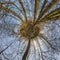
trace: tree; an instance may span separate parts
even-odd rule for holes
[[[1,0],[0,3],[0,19],[2,23],[0,25],[2,29],[3,30],[7,30],[3,33],[7,34],[5,33],[9,34],[6,36],[10,35],[16,38],[15,39],[12,43],[11,43],[7,45],[7,47],[1,50],[0,53],[4,58],[4,59],[8,60],[11,59],[9,60],[14,60],[15,57],[18,56],[16,60],[21,60],[18,58],[21,58],[20,55],[19,51],[23,48],[19,47],[22,45],[22,47],[25,43],[25,48],[24,46],[22,51],[25,52],[21,55],[23,55],[22,60],[26,60],[26,59],[30,60],[27,58],[30,58],[31,50],[33,51],[34,55],[34,59],[37,60],[41,60],[39,59],[44,60],[49,60],[47,59],[52,60],[56,60],[55,55],[56,53],[57,55],[60,51],[60,43],[59,39],[60,41],[60,35],[59,37],[55,36],[57,34],[56,29],[56,24],[59,28],[59,24],[55,23],[59,20],[60,20],[60,6],[58,7],[56,7],[57,5],[60,1],[58,0],[50,0],[52,1],[46,0],[27,0],[29,1],[25,0],[16,0],[10,1],[12,0],[5,1],[7,0]],[[17,52],[19,53],[15,53],[17,55],[13,56],[15,55],[12,56],[12,55],[14,52],[13,51],[11,55],[10,53],[10,58],[8,58],[8,54],[6,54],[6,50],[9,49],[10,46],[16,42],[16,40],[20,42],[18,43],[17,41],[17,44],[19,44]],[[46,28],[47,32],[45,31],[43,32],[42,30],[43,24]],[[17,31],[15,30],[17,29]],[[15,28],[16,26],[16,29]]]

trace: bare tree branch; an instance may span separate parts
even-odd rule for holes
[[[37,21],[41,18],[41,14],[42,14],[45,7],[45,5],[46,5],[48,0],[44,0],[44,2],[42,6],[41,11],[39,13],[39,17],[38,15]]]
[[[59,49],[58,49],[50,43],[47,39],[47,38],[42,35],[39,36],[42,37],[44,41],[46,41],[50,47],[54,50],[59,52]]]
[[[22,58],[22,60],[26,60],[26,58],[28,54],[30,47],[30,43],[31,41],[29,39],[28,44],[26,50]]]
[[[40,0],[35,0],[34,12],[34,22],[36,20],[37,12],[39,8],[39,6]]]
[[[4,4],[2,5],[6,4],[15,6],[23,15],[22,11],[15,3],[11,2],[1,2],[1,4]]]
[[[24,15],[27,22],[27,17],[26,13],[23,2],[21,1],[23,0],[19,0],[19,4],[20,3],[23,10]]]
[[[60,0],[53,0],[45,7],[44,11],[40,14],[40,18],[41,17],[47,12],[55,5],[56,5],[56,3]],[[40,20],[40,19],[41,18],[37,19]]]
[[[54,10],[49,13],[41,19],[39,19],[41,20],[36,23],[45,23],[47,21],[51,21],[55,20],[55,21],[59,19],[60,19],[60,8],[58,8]]]
[[[6,12],[11,13],[18,18],[19,18],[19,20],[23,21],[21,17],[15,12],[10,9],[5,7],[0,4],[0,9],[3,10],[8,11]]]
[[[0,50],[0,54],[1,54],[11,46],[16,40],[13,41],[13,42],[9,44],[6,48],[1,51]]]
[[[38,40],[36,40],[37,43],[40,49],[41,57],[42,60],[44,60],[43,56],[43,52],[40,44]]]

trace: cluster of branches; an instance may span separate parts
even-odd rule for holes
[[[48,0],[44,0],[41,9],[39,8],[40,7],[40,0],[34,0],[34,11],[33,11],[34,14],[33,16],[34,19],[33,20],[34,20],[34,26],[35,24],[42,24],[48,21],[56,21],[57,20],[60,19],[60,7],[56,8],[56,9],[49,12],[50,9],[55,6],[59,2],[59,0],[53,0],[51,2],[49,2],[49,4],[47,4],[48,3]],[[0,13],[1,13],[1,15],[0,18],[4,18],[5,19],[4,17],[5,15],[5,17],[8,16],[9,14],[12,14],[12,15],[10,15],[11,17],[15,18],[15,17],[18,18],[19,21],[23,22],[24,19],[19,14],[10,8],[10,6],[14,6],[16,9],[18,9],[20,13],[21,12],[23,15],[25,19],[27,21],[27,11],[26,11],[24,4],[22,0],[17,0],[19,3],[21,7],[18,6],[17,4],[15,3],[16,1],[10,1],[10,0],[9,1],[2,1],[0,2]],[[54,40],[52,40],[54,43],[52,44],[50,43],[50,41],[47,40],[47,38],[44,36],[40,34],[39,36],[40,38],[43,38],[44,41],[43,42],[47,45],[48,44],[48,47],[50,47],[51,49],[54,50],[52,51],[53,52],[53,51],[57,51],[60,52],[60,49],[59,48],[60,48],[60,45],[55,41],[56,38]],[[24,53],[22,60],[26,59],[28,53],[30,48],[30,40],[29,39],[28,46],[27,46],[26,52]],[[44,57],[47,57],[47,56],[43,55],[43,52],[38,42],[37,43],[38,44],[41,52],[41,58],[42,58],[42,60],[44,60]],[[12,43],[4,49],[2,51],[0,51],[0,54],[2,54],[8,47],[11,46]],[[39,11],[39,14],[38,14],[38,10],[41,10]],[[49,51],[47,51],[47,54]],[[52,58],[52,59],[55,59],[55,58]],[[53,44],[55,44],[54,46]],[[38,18],[37,15],[38,15]],[[48,43],[46,44],[46,43]],[[31,0],[32,1],[32,0]],[[27,2],[26,2],[27,3]],[[21,8],[21,9],[20,9]],[[31,11],[30,11],[31,12]],[[2,12],[2,13],[1,12]],[[47,13],[47,14],[46,13]],[[46,15],[45,14],[46,14]],[[46,52],[45,53],[46,53]],[[44,56],[44,57],[43,57]]]

